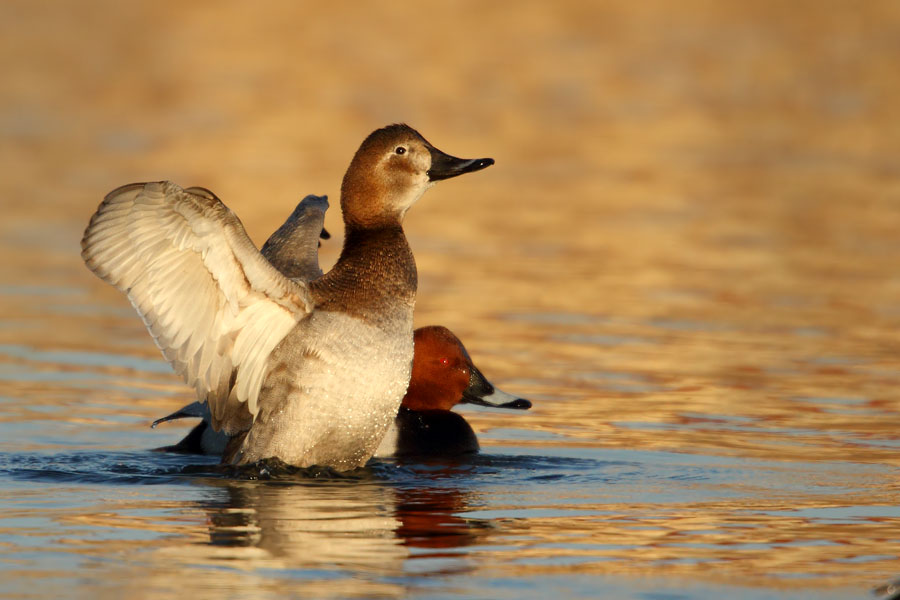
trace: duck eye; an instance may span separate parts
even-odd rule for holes
[[[445,358],[441,358],[440,361],[442,365],[448,365],[449,363],[449,359]]]
[[[399,155],[406,153],[406,148],[402,146],[398,146],[395,150],[395,153]]]

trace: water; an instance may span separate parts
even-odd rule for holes
[[[778,469],[761,461],[696,459],[671,453],[564,449],[530,452],[517,447],[498,447],[481,456],[422,464],[381,461],[350,475],[257,469],[226,473],[212,463],[142,452],[65,452],[4,455],[0,471],[6,481],[0,530],[16,551],[3,562],[18,577],[7,591],[27,596],[32,587],[28,577],[47,576],[58,589],[183,593],[185,589],[209,592],[210,587],[268,597],[300,592],[329,596],[447,596],[490,593],[498,597],[536,597],[560,586],[575,597],[593,597],[600,590],[623,597],[643,598],[666,589],[676,597],[734,596],[765,597],[772,591],[695,582],[700,574],[724,565],[737,565],[749,584],[755,577],[782,588],[787,597],[801,597],[838,573],[895,559],[881,543],[886,525],[900,516],[897,506],[858,506],[844,499],[867,494],[866,480],[885,475],[884,469],[800,464]],[[795,557],[781,566],[786,572],[753,573],[780,554]],[[831,540],[828,531],[852,532],[852,540]],[[646,576],[655,572],[669,576],[648,586]],[[788,507],[775,496],[805,499]],[[796,561],[804,562],[802,576],[789,572]],[[810,569],[816,558],[831,566]],[[834,590],[834,598],[848,595],[847,588]],[[629,583],[621,574],[641,576]]]
[[[270,3],[264,12],[238,4],[4,2],[0,15],[4,80],[0,95],[0,465],[0,598],[204,597],[627,598],[861,598],[900,575],[897,392],[900,387],[900,215],[900,78],[900,14],[894,2],[723,4],[693,0],[680,3],[436,3],[427,23],[403,5]],[[252,238],[260,244],[307,192],[331,195],[322,263],[332,264],[340,248],[339,181],[363,135],[385,123],[406,120],[448,153],[497,158],[491,169],[436,186],[410,212],[404,224],[421,273],[416,325],[443,324],[458,333],[482,371],[504,390],[533,400],[533,410],[514,414],[463,407],[484,448],[479,456],[429,462],[381,460],[346,476],[278,467],[234,472],[203,459],[151,452],[181,438],[185,424],[148,425],[192,399],[158,354],[126,299],[88,273],[78,257],[80,233],[104,193],[125,182],[166,178],[211,188],[240,216]]]

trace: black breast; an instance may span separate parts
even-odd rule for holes
[[[451,456],[479,452],[479,445],[475,434],[471,427],[463,417],[451,411],[439,410],[415,411],[402,406],[395,421],[398,431],[396,456],[420,455],[441,456]]]

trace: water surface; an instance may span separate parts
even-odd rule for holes
[[[436,3],[428,23],[400,6],[270,4],[264,12],[238,3],[6,3],[0,8],[5,82],[0,94],[0,382],[0,598],[180,597],[663,598],[862,598],[900,574],[900,489],[897,484],[900,299],[900,78],[900,13],[895,2],[726,5],[695,0],[685,3]],[[241,217],[252,238],[260,244],[306,193],[328,193],[332,201],[322,262],[331,265],[340,249],[339,181],[362,136],[392,121],[408,121],[448,153],[498,159],[483,172],[436,186],[409,213],[405,225],[420,271],[416,325],[442,324],[454,329],[492,382],[535,403],[527,414],[461,409],[482,440],[483,454],[454,460],[376,461],[349,476],[274,468],[234,473],[209,460],[151,452],[185,434],[185,424],[148,425],[192,398],[162,359],[126,299],[91,275],[78,258],[80,233],[104,193],[125,182],[166,178],[211,188]]]

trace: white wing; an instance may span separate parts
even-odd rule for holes
[[[259,391],[268,368],[268,359],[273,349],[313,307],[306,285],[284,277],[258,252],[237,217],[209,191],[197,188],[187,191],[170,182],[125,185],[108,194],[93,216],[82,241],[82,256],[91,271],[126,294],[137,310],[166,359],[203,400],[209,401],[214,428],[232,431],[248,426],[241,407],[245,406],[252,418],[258,413]]]

